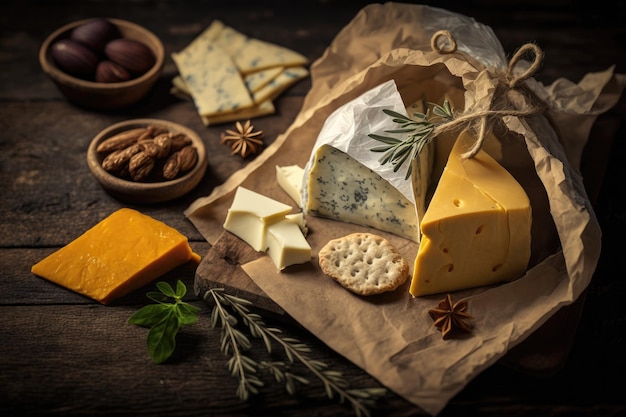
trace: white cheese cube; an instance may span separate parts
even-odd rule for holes
[[[276,175],[278,184],[296,203],[300,208],[302,205],[302,186],[304,174],[304,169],[295,164],[290,166],[276,166]]]
[[[311,248],[304,236],[298,224],[292,221],[286,220],[270,225],[267,231],[268,254],[278,269],[282,270],[288,266],[305,263],[311,261]]]
[[[268,249],[267,236],[267,227],[284,219],[285,215],[291,211],[292,207],[242,187],[238,187],[235,193],[233,202],[229,210],[224,224],[224,228],[244,240],[253,248],[258,251],[264,251]]]

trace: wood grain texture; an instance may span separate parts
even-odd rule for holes
[[[0,6],[0,193],[0,414],[10,416],[353,416],[351,407],[326,398],[319,383],[302,386],[298,395],[291,398],[279,385],[268,382],[258,397],[244,403],[235,396],[236,380],[230,376],[219,343],[219,330],[211,329],[209,317],[212,305],[197,298],[203,288],[193,288],[196,269],[186,264],[161,278],[172,284],[182,278],[189,290],[186,300],[202,309],[199,324],[184,328],[177,339],[178,348],[171,362],[154,366],[146,355],[146,330],[126,323],[129,316],[148,301],[144,293],[155,288],[153,283],[106,307],[30,274],[31,266],[125,204],[107,194],[89,174],[85,154],[90,140],[104,127],[122,120],[147,117],[172,120],[198,131],[206,145],[210,166],[201,185],[186,197],[164,204],[131,206],[180,230],[207,262],[224,262],[223,273],[240,280],[233,260],[255,255],[233,245],[227,236],[212,248],[181,213],[195,199],[206,194],[251,160],[231,156],[228,148],[218,142],[224,126],[205,127],[189,102],[180,100],[169,93],[171,78],[177,74],[173,62],[167,58],[163,74],[148,97],[127,111],[102,113],[83,110],[67,103],[39,67],[37,52],[46,36],[65,23],[87,17],[106,16],[130,20],[147,27],[160,36],[168,54],[181,49],[216,18],[250,35],[295,49],[315,62],[340,30],[368,2],[355,0],[247,1],[212,2],[157,0],[74,1],[6,0]],[[621,106],[598,125],[605,141],[587,152],[583,170],[603,233],[601,260],[583,303],[574,306],[574,317],[580,316],[575,334],[565,330],[576,323],[559,316],[561,328],[544,336],[559,339],[572,337],[571,350],[552,352],[565,362],[557,372],[539,376],[518,371],[519,357],[493,365],[468,384],[439,416],[626,416],[623,375],[626,371],[626,316],[622,307],[626,291],[622,241],[626,232],[625,133],[623,123],[626,106]],[[534,40],[547,54],[537,78],[547,84],[563,76],[577,83],[585,74],[615,65],[616,72],[626,73],[626,6],[607,1],[583,2],[578,0],[518,1],[471,0],[429,2],[432,6],[449,8],[491,26],[510,56],[521,44]],[[342,372],[354,387],[377,387],[379,382],[332,351],[299,325],[271,316],[266,320],[311,347],[310,356]],[[269,144],[293,122],[312,83],[307,78],[289,89],[276,103],[277,113],[254,121]],[[375,408],[372,415],[415,416],[424,413],[391,392]],[[261,343],[254,343],[250,355],[262,361],[268,358]],[[234,286],[252,295],[255,288]],[[300,366],[294,365],[294,371],[306,373]],[[277,351],[271,358],[284,359]],[[523,355],[532,350],[511,352]]]

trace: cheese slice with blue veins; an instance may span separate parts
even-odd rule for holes
[[[306,57],[299,53],[284,47],[257,39],[253,38],[247,38],[245,43],[234,53],[233,58],[234,62],[242,73],[246,74],[272,67],[279,66],[285,67],[300,66],[306,65],[309,61]]]
[[[210,43],[205,44],[195,43],[193,48],[187,48],[181,52],[172,54],[172,57],[193,100],[198,112],[202,116],[227,113],[250,107],[254,104],[250,94],[241,75],[228,54],[220,48]]]
[[[284,68],[277,76],[264,86],[252,94],[253,100],[257,103],[275,99],[287,89],[298,81],[307,77],[309,72],[305,67],[299,66],[298,67]]]
[[[278,66],[250,73],[244,76],[244,81],[248,89],[251,93],[255,93],[260,90],[271,82],[277,77],[284,71],[284,67]]]
[[[270,101],[266,101],[243,109],[222,114],[217,114],[205,116],[201,116],[202,121],[205,126],[212,126],[218,124],[235,121],[239,121],[272,114],[275,112],[275,105]]]

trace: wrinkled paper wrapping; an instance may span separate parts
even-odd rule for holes
[[[616,104],[625,79],[609,70],[587,75],[579,84],[560,79],[547,87],[531,78],[524,84],[548,106],[547,114],[523,119],[511,116],[502,117],[506,129],[492,149],[487,142],[484,149],[494,154],[518,178],[529,194],[533,209],[533,253],[530,268],[522,278],[502,285],[453,293],[453,300],[467,298],[475,329],[471,335],[444,341],[427,313],[443,295],[412,298],[408,293],[408,283],[394,292],[372,297],[359,297],[349,292],[319,271],[317,251],[330,239],[366,228],[307,216],[308,238],[314,256],[310,264],[279,272],[267,255],[241,266],[245,272],[276,303],[323,342],[379,380],[384,385],[432,415],[438,414],[450,399],[472,379],[532,333],[562,307],[576,300],[589,283],[599,258],[601,233],[577,168],[595,118]],[[504,51],[491,29],[467,17],[437,8],[397,3],[368,5],[337,35],[322,57],[311,66],[312,87],[295,122],[249,165],[236,173],[206,197],[197,200],[184,212],[210,244],[224,231],[222,226],[236,189],[240,185],[288,204],[296,205],[275,182],[275,166],[305,165],[322,126],[333,111],[392,78],[407,106],[423,95],[433,101],[446,92],[462,91],[466,110],[489,108],[498,79],[492,75],[506,71],[507,63]],[[456,53],[443,54],[430,50],[431,35],[442,28],[450,31],[458,44]],[[382,232],[412,264],[417,251],[416,243]]]

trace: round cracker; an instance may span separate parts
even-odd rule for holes
[[[368,233],[355,233],[329,241],[319,252],[319,264],[323,272],[334,279],[345,288],[357,294],[367,296],[394,290],[404,283],[408,276],[409,267],[406,261],[392,244],[387,240],[379,235]]]

